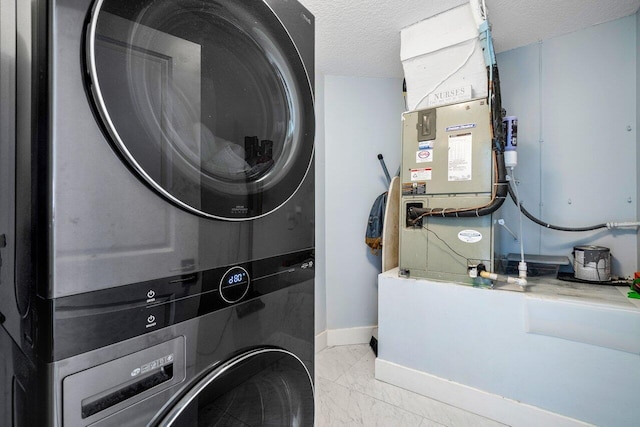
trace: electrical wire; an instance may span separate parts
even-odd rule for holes
[[[430,233],[431,233],[440,241],[452,252],[459,257],[465,260],[467,264],[468,265],[466,266],[471,265],[471,261],[486,262],[491,262],[491,260],[479,259],[474,259],[468,258],[455,250],[444,240],[434,231],[430,229],[425,225],[421,227]]]
[[[446,241],[441,238],[432,230],[425,226],[423,226],[424,229],[431,233],[447,247],[448,249],[461,258],[465,259],[466,262],[469,263],[470,259],[461,254],[452,248]]]

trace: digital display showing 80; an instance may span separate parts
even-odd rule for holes
[[[237,284],[242,282],[246,280],[247,273],[243,272],[242,273],[234,274],[228,278],[227,283],[230,285]]]
[[[248,292],[250,279],[249,274],[244,268],[236,266],[229,269],[221,278],[219,291],[222,298],[229,303],[234,303],[242,299],[246,294]]]

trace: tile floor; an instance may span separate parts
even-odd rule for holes
[[[367,344],[329,347],[316,354],[316,427],[334,426],[429,427],[497,427],[503,424],[374,379],[374,370],[375,355]]]

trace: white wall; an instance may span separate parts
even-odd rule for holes
[[[377,275],[380,271],[380,257],[371,255],[364,241],[365,228],[371,206],[375,198],[387,188],[387,183],[377,158],[378,153],[382,153],[392,176],[398,169],[400,158],[400,118],[404,108],[401,79],[324,76],[324,153],[319,149],[316,154],[317,168],[323,163],[324,171],[319,171],[318,181],[324,180],[324,188],[318,183],[317,206],[318,219],[324,215],[324,243],[326,247],[324,269],[325,283],[319,283],[322,275],[318,274],[317,289],[326,288],[326,329],[338,329],[373,326],[377,324]],[[316,305],[317,310],[323,310],[321,299]],[[316,244],[321,246],[321,237]],[[320,194],[324,189],[324,199]],[[317,232],[321,232],[320,223]],[[316,327],[322,326],[317,322]]]
[[[631,16],[499,54],[497,58],[502,82],[503,105],[509,115],[518,115],[519,164],[515,174],[521,181],[519,189],[523,204],[534,215],[552,224],[576,227],[614,221],[634,221],[638,218],[637,147],[636,116],[637,109],[636,16]],[[638,238],[635,230],[570,233],[544,229],[525,219],[524,239],[526,254],[570,255],[574,245],[595,244],[609,247],[613,256],[612,273],[620,275],[632,275],[638,264]],[[508,200],[501,211],[511,229],[517,230],[516,206]],[[519,252],[519,243],[503,232],[502,243],[507,252]]]

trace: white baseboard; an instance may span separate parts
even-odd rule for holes
[[[375,364],[375,378],[380,380],[414,392],[505,424],[522,427],[579,427],[590,426],[590,424],[536,407],[477,389],[377,358]]]
[[[315,351],[316,353],[327,347],[345,345],[364,344],[368,344],[373,336],[377,337],[377,326],[369,326],[367,327],[362,327],[338,329],[331,329],[323,331],[315,336]]]
[[[378,327],[374,326],[367,327],[362,327],[338,329],[333,329],[327,330],[327,344],[329,347],[334,346],[346,345],[363,344],[369,343],[374,331]]]
[[[321,351],[326,348],[327,348],[327,331],[325,330],[315,336],[315,353],[317,353]]]

